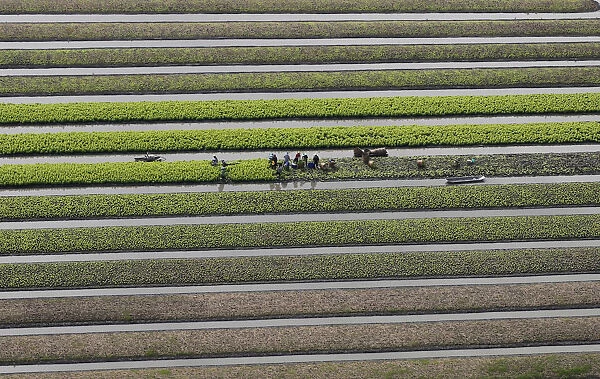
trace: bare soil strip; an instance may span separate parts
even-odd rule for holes
[[[548,344],[576,344],[591,343],[600,340],[600,317],[576,317],[572,318],[562,318],[477,321],[429,322],[424,323],[396,324],[343,325],[203,330],[192,330],[157,332],[108,333],[1,337],[0,342],[5,348],[0,351],[0,361],[9,364],[50,362],[77,362],[127,359],[212,357],[238,355],[246,355],[354,352],[420,350],[448,348],[537,346]]]
[[[35,366],[14,366],[6,368],[6,372],[27,372],[27,374],[15,374],[5,376],[12,379],[45,379],[50,378],[73,379],[93,377],[103,379],[116,378],[121,379],[170,377],[168,378],[221,378],[225,379],[250,378],[329,378],[333,379],[360,378],[432,378],[458,377],[464,378],[499,377],[541,377],[545,378],[586,377],[590,378],[600,376],[600,354],[591,352],[561,353],[550,354],[546,351],[533,355],[491,356],[496,349],[480,349],[476,352],[492,352],[483,356],[466,358],[462,357],[447,358],[454,351],[448,350],[445,358],[440,358],[432,352],[431,357],[416,359],[394,359],[392,354],[379,354],[372,360],[365,360],[373,354],[361,354],[361,358],[349,356],[345,359],[315,364],[313,360],[303,360],[296,356],[291,357],[294,363],[282,364],[284,358],[261,364],[234,363],[219,367],[208,364],[203,367],[182,367],[182,360],[173,361],[169,360],[151,361],[153,369],[140,365],[140,362],[129,362],[126,367],[137,367],[128,371],[123,363],[107,364],[112,370],[95,371],[97,364],[66,364]],[[524,349],[516,348],[514,354],[527,354]],[[65,372],[73,367],[84,371]],[[533,351],[549,349],[539,348],[525,348]],[[190,360],[190,364],[199,362],[208,360]],[[220,359],[222,363],[229,359]],[[143,364],[151,363],[146,360]]]
[[[164,368],[117,369],[97,371],[81,371],[69,372],[63,371],[70,365],[16,366],[12,372],[30,372],[26,374],[15,374],[5,376],[11,379],[46,379],[50,378],[73,379],[89,378],[110,379],[158,378],[165,377],[177,379],[198,378],[221,378],[225,379],[252,378],[321,378],[336,379],[359,378],[371,379],[390,378],[434,378],[531,377],[555,378],[574,377],[585,377],[592,378],[600,376],[600,353],[556,353],[535,355],[478,357],[467,358],[401,359],[381,358],[369,361],[349,359],[344,362],[269,364],[237,364],[225,366],[181,367],[181,361],[176,361],[179,365],[169,366],[173,361],[155,361],[151,363],[163,364]],[[95,364],[77,364],[79,370],[89,370]],[[61,372],[33,373],[44,370]],[[361,354],[363,360],[369,354]],[[135,362],[131,362],[128,366],[134,366]],[[227,359],[220,359],[221,363]]]
[[[324,290],[254,292],[244,293],[219,293],[131,296],[105,296],[70,298],[45,298],[0,300],[0,325],[10,326],[97,323],[123,323],[214,320],[345,315],[376,315],[495,311],[592,307],[600,302],[600,281],[571,283],[453,286]]]

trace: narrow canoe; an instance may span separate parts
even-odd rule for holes
[[[479,176],[470,176],[450,177],[446,178],[446,183],[449,184],[457,184],[468,183],[481,182],[485,180],[485,176],[481,175]]]

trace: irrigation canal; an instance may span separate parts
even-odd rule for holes
[[[40,133],[85,132],[130,131],[169,130],[197,130],[249,128],[304,128],[333,126],[337,127],[348,126],[385,126],[426,125],[430,126],[443,125],[492,124],[513,124],[557,122],[583,122],[600,121],[600,114],[568,114],[566,115],[523,115],[501,116],[494,115],[488,116],[400,118],[362,119],[339,119],[331,120],[305,119],[283,120],[224,121],[188,122],[172,122],[109,124],[65,124],[55,125],[51,124],[37,125],[8,125],[0,127],[0,134]]]
[[[223,285],[182,286],[174,287],[142,287],[79,289],[62,290],[58,289],[48,290],[13,291],[0,292],[0,300],[17,299],[52,298],[115,296],[150,295],[200,294],[213,293],[231,293],[277,291],[298,291],[390,288],[413,287],[450,286],[508,285],[581,282],[600,281],[600,274],[567,274],[560,275],[513,276],[507,277],[478,277],[388,280],[357,281],[295,282]]]
[[[435,62],[401,63],[351,64],[312,64],[290,65],[214,65],[172,66],[128,67],[102,67],[98,68],[78,67],[68,67],[21,69],[0,69],[0,77],[7,76],[81,76],[104,75],[134,75],[177,74],[234,73],[288,72],[312,72],[345,71],[394,70],[454,69],[499,68],[563,67],[600,66],[600,60],[577,60],[575,61],[513,61],[491,62]]]
[[[0,23],[134,23],[165,22],[282,22],[297,21],[316,22],[353,21],[428,21],[491,20],[539,20],[548,19],[552,20],[567,19],[593,19],[600,18],[600,11],[592,12],[546,13],[484,13],[462,13],[458,12],[454,13],[358,13],[336,14],[271,14],[267,13],[261,14],[137,14],[133,15],[123,14],[69,14],[57,15],[53,14],[19,15],[0,15]]]
[[[26,221],[4,222],[0,223],[0,230],[35,229],[64,228],[88,228],[113,227],[187,225],[229,224],[270,223],[308,222],[375,220],[392,220],[436,218],[463,218],[506,217],[564,216],[573,215],[600,215],[600,207],[541,207],[539,208],[513,208],[462,210],[423,210],[367,212],[323,213],[304,213],[291,215],[282,213],[259,215],[203,216],[165,217],[102,219],[35,221]]]
[[[165,331],[180,330],[233,329],[248,328],[265,328],[288,327],[342,325],[387,324],[462,321],[522,319],[573,317],[600,317],[600,308],[583,308],[581,309],[541,310],[521,311],[460,313],[449,313],[382,316],[361,316],[282,318],[268,319],[238,320],[191,322],[173,322],[151,323],[90,325],[10,328],[0,328],[0,337],[13,336],[74,334]]]
[[[19,373],[88,371],[99,370],[191,367],[208,366],[226,366],[252,364],[280,364],[330,362],[387,360],[402,359],[427,359],[461,357],[476,357],[545,354],[578,353],[595,353],[600,352],[600,344],[575,345],[543,346],[503,348],[453,349],[398,352],[369,353],[331,354],[297,355],[257,356],[226,358],[186,359],[166,360],[155,360],[87,363],[65,364],[30,365],[0,366],[0,374]]]
[[[474,89],[409,90],[361,91],[281,92],[218,93],[163,94],[102,95],[60,96],[14,96],[0,97],[0,103],[30,104],[35,103],[45,104],[83,102],[132,102],[155,101],[203,101],[226,100],[255,100],[341,98],[390,97],[425,96],[481,96],[504,95],[547,94],[563,94],[596,93],[600,92],[600,87],[543,87],[538,88],[496,88]]]
[[[390,157],[420,157],[450,155],[467,156],[509,154],[594,153],[600,152],[600,144],[582,144],[578,145],[528,145],[456,147],[435,147],[387,149]],[[142,153],[135,154],[90,154],[72,155],[8,156],[0,157],[0,164],[85,163],[128,162],[134,161],[134,157],[139,157]],[[160,153],[167,161],[182,161],[203,160],[210,161],[214,154],[229,163],[238,160],[258,159],[262,158],[267,159],[270,151],[217,151],[215,152]],[[311,159],[315,152],[322,158],[349,158],[353,156],[352,148],[345,149],[320,149],[310,152]],[[277,155],[281,160],[286,151],[275,150]],[[291,156],[295,154],[294,150],[287,151]]]
[[[343,45],[347,46],[378,45],[412,45],[425,44],[429,45],[484,44],[531,43],[566,43],[589,42],[600,42],[600,36],[585,36],[583,37],[466,37],[444,38],[334,38],[312,39],[205,39],[183,40],[124,40],[102,41],[54,41],[32,42],[0,42],[0,49],[18,49],[22,50],[41,49],[80,49],[103,48],[173,48],[177,47],[184,48],[211,47],[259,47],[282,46],[332,46]]]
[[[374,180],[352,181],[307,181],[256,183],[220,183],[177,185],[112,186],[67,187],[43,188],[8,188],[0,189],[0,196],[42,196],[65,195],[112,194],[144,194],[190,192],[269,191],[273,190],[326,189],[365,188],[396,187],[437,186],[447,185],[444,179],[407,179],[405,180]],[[535,176],[513,177],[494,177],[486,178],[485,182],[481,183],[465,184],[470,185],[526,184],[545,183],[586,182],[600,182],[600,175],[576,175],[572,176]]]
[[[461,357],[479,357],[509,355],[580,353],[591,353],[600,352],[600,345],[572,345],[568,346],[545,346],[509,348],[461,349],[453,349],[422,351],[374,353],[336,354],[294,355],[223,358],[195,359],[161,360],[91,363],[67,364],[0,366],[0,373],[25,373],[48,372],[132,369],[189,367],[210,366],[226,366],[250,364],[275,364],[329,362],[389,360],[400,359],[427,359]]]
[[[536,249],[600,247],[600,240],[588,239],[579,239],[575,240],[495,242],[428,244],[381,245],[373,246],[343,246],[291,248],[246,249],[232,250],[227,249],[180,251],[158,251],[95,253],[86,253],[80,254],[74,253],[58,255],[51,254],[37,255],[0,256],[0,264],[7,264],[70,262],[107,261],[130,260],[166,259],[228,258],[235,257],[296,256],[302,256],[332,254],[359,254],[382,253],[423,252],[459,251],[470,251],[520,249]]]

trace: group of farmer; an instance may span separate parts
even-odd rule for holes
[[[297,152],[293,159],[290,156],[287,152],[283,157],[283,161],[280,161],[275,153],[270,153],[268,158],[269,162],[269,167],[276,171],[277,176],[280,176],[283,170],[298,169],[330,169],[335,167],[335,161],[331,159],[325,163],[321,163],[318,155],[314,154],[312,161],[309,162],[309,155]],[[220,166],[221,178],[225,179],[227,170],[226,166],[228,165],[224,159],[220,161],[214,154],[210,164],[213,166]]]
[[[275,153],[270,153],[268,158],[269,160],[269,167],[275,170],[280,174],[282,170],[297,169],[315,169],[332,168],[336,163],[332,160],[328,161],[325,167],[324,163],[320,163],[320,157],[316,154],[312,157],[312,161],[309,162],[309,155],[297,152],[293,159],[291,157],[287,152],[283,157],[283,161],[280,161]]]

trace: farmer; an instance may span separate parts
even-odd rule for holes
[[[306,167],[308,163],[308,156],[309,155],[305,154],[303,156],[302,154],[302,159],[304,162],[304,167]]]

